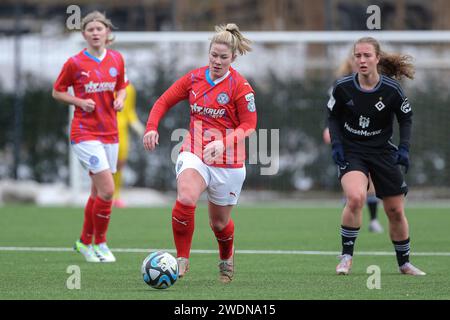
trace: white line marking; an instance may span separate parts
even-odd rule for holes
[[[341,253],[337,251],[310,251],[288,250],[236,250],[236,253],[243,254],[282,255],[286,254],[293,255],[327,255],[336,256]],[[68,252],[75,251],[71,248],[54,247],[0,247],[0,251],[50,252]],[[172,253],[176,253],[176,249],[165,249],[151,248],[147,249],[143,248],[111,248],[111,251],[121,253],[147,253],[157,251],[164,251]],[[355,251],[355,255],[380,256],[391,256],[396,255],[394,251],[390,252],[380,251],[360,251],[362,252]],[[450,252],[412,252],[411,256],[450,256]],[[192,249],[190,253],[199,254],[214,254],[218,253],[218,250],[206,250]]]

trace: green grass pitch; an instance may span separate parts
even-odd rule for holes
[[[110,264],[92,264],[85,262],[81,255],[72,251],[20,251],[23,247],[71,248],[81,229],[83,214],[81,208],[40,208],[32,206],[5,206],[0,209],[1,232],[0,237],[0,299],[136,299],[159,300],[200,299],[239,300],[339,299],[450,299],[450,259],[449,238],[450,214],[447,208],[407,208],[407,216],[409,221],[413,255],[411,261],[428,273],[424,278],[399,275],[388,233],[372,234],[367,231],[368,214],[364,212],[364,224],[356,243],[353,271],[349,276],[336,276],[334,270],[337,263],[336,254],[326,252],[338,252],[340,248],[339,224],[341,208],[274,207],[237,206],[232,214],[236,226],[235,243],[237,251],[235,280],[226,286],[218,281],[218,253],[191,253],[191,271],[168,290],[154,290],[143,282],[139,269],[147,252],[115,252],[118,262]],[[136,249],[173,248],[171,229],[171,208],[131,208],[113,210],[108,238],[109,248]],[[196,226],[193,242],[193,250],[217,250],[217,244],[208,224],[207,212],[205,206],[200,206],[196,213]],[[372,265],[380,266],[381,274],[381,289],[368,289],[367,280],[372,274],[367,273],[367,268]],[[66,269],[73,265],[79,266],[81,274],[80,289],[67,289],[66,282],[71,275]],[[321,251],[316,254],[289,254],[284,251]],[[387,230],[387,223],[385,215],[380,211],[380,220]],[[376,255],[371,252],[392,252],[392,255]],[[427,254],[414,256],[414,252]],[[270,254],[269,250],[281,250]]]

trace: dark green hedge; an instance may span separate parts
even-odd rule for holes
[[[317,75],[303,79],[282,79],[273,74],[263,81],[251,81],[256,92],[256,101],[258,113],[258,128],[271,129],[280,129],[280,169],[276,176],[260,176],[260,165],[247,165],[246,188],[261,189],[292,190],[298,188],[329,189],[337,188],[336,173],[330,157],[329,147],[323,144],[322,139],[328,88],[332,82],[331,78]],[[51,83],[37,85],[28,78],[24,97],[23,136],[21,147],[22,168],[30,178],[43,182],[68,181],[68,116],[67,107],[53,100],[51,96]],[[449,161],[450,157],[448,101],[448,92],[439,78],[422,79],[415,87],[407,87],[406,91],[413,106],[414,116],[413,138],[411,152],[412,166],[408,175],[408,181],[411,185],[432,186],[450,186],[450,176]],[[174,166],[170,159],[171,148],[177,143],[170,141],[170,134],[174,128],[187,128],[189,124],[189,109],[186,101],[170,111],[160,126],[160,144],[156,152],[148,153],[143,150],[140,137],[133,136],[128,166],[137,175],[135,185],[158,188],[163,190],[174,188]],[[134,80],[138,93],[138,115],[142,121],[146,122],[150,107],[157,98],[178,76],[175,72],[165,66],[159,65],[151,70],[142,70],[142,76]],[[13,147],[14,105],[13,95],[2,90],[0,94],[1,107],[0,118],[1,133],[0,138],[0,155],[5,159],[5,153],[11,153]],[[0,171],[1,177],[12,177],[12,167],[10,163],[7,170]]]

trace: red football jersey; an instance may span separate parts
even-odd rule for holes
[[[155,103],[150,113],[146,131],[156,130],[160,120],[169,109],[180,101],[189,99],[190,109],[190,126],[189,133],[185,138],[181,151],[189,151],[203,159],[203,149],[210,142],[219,139],[223,141],[226,148],[222,159],[217,160],[212,166],[223,167],[242,167],[245,160],[245,137],[255,130],[257,118],[254,96],[254,92],[248,81],[232,68],[222,79],[217,79],[215,83],[209,76],[209,69],[207,66],[192,71],[188,73],[173,84]]]
[[[105,57],[101,60],[89,54],[85,48],[80,53],[68,59],[64,65],[54,85],[54,90],[62,92],[66,92],[68,87],[72,86],[76,97],[83,99],[92,99],[95,103],[95,108],[93,112],[85,112],[82,108],[76,106],[73,120],[71,126],[71,133],[70,138],[72,143],[76,143],[88,140],[98,140],[104,143],[118,143],[118,137],[116,113],[113,107],[116,91],[126,88],[128,81],[126,78],[124,62],[123,58],[119,52],[113,50],[107,49]]]

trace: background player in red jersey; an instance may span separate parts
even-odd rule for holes
[[[88,170],[92,181],[90,197],[85,207],[84,222],[81,237],[75,244],[75,249],[84,255],[88,262],[114,262],[115,258],[106,243],[106,235],[110,219],[112,200],[114,189],[113,174],[116,170],[118,151],[118,137],[116,112],[122,110],[126,96],[126,89],[127,83],[123,58],[120,53],[106,48],[113,40],[111,33],[112,22],[97,10],[88,14],[82,21],[82,33],[88,47],[66,61],[53,87],[53,97],[62,102],[75,105],[74,118],[72,122],[70,138],[73,150],[84,167]],[[69,94],[67,90],[72,85],[75,97]],[[92,246],[93,235],[96,243]]]
[[[179,267],[179,274],[182,278],[189,269],[189,258],[194,227],[195,208],[201,194],[206,190],[208,194],[208,203],[210,224],[218,242],[220,258],[219,265],[219,279],[226,284],[234,278],[234,223],[231,217],[231,212],[239,197],[245,177],[245,138],[255,130],[257,117],[253,90],[248,81],[230,66],[238,54],[242,55],[251,50],[250,41],[243,36],[235,24],[229,24],[225,26],[216,26],[216,32],[210,43],[208,66],[191,71],[174,83],[155,103],[150,113],[143,141],[145,149],[153,150],[158,143],[159,136],[157,130],[160,120],[169,109],[182,100],[189,100],[191,111],[189,134],[185,137],[181,151],[176,162],[177,186],[177,199],[172,212],[172,226]]]

